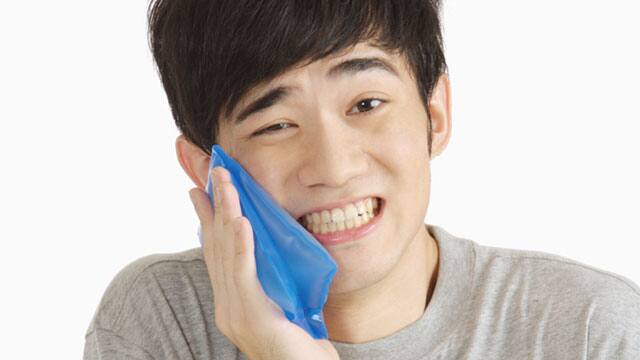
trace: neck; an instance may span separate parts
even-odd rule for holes
[[[418,320],[423,314],[430,299],[437,278],[438,256],[437,244],[424,225],[404,253],[395,267],[386,277],[369,287],[352,292],[329,297],[325,305],[323,314],[328,331],[331,335],[331,340],[349,343],[363,343],[387,336],[401,329]]]

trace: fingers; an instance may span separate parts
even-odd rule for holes
[[[226,181],[221,178],[216,186],[219,189],[223,207],[222,214],[223,224],[233,231],[233,220],[242,216],[238,193],[231,181]],[[223,173],[229,175],[225,169],[219,169],[225,172]],[[229,235],[233,234],[231,230]]]
[[[215,216],[214,211],[214,207],[219,207],[218,201],[219,197],[214,195],[215,204],[213,208],[209,199],[206,193],[198,188],[194,188],[189,191],[189,195],[193,204],[201,224],[201,234],[203,238],[202,250],[211,283],[215,308],[214,317],[216,323],[220,329],[220,325],[228,323],[227,297],[226,292],[222,269],[221,258],[218,242],[219,242],[221,225],[218,220],[219,216]]]
[[[257,277],[254,249],[253,229],[248,219],[242,215],[239,194],[231,182],[219,181],[220,190],[222,221],[225,234],[224,240],[221,245],[223,272],[226,283],[227,294],[237,299],[232,305],[252,304],[256,306],[255,300],[260,299],[265,295]],[[230,179],[230,175],[225,168],[216,168],[215,174],[217,180],[219,174],[221,179]]]
[[[249,220],[243,215],[238,191],[234,186],[229,172],[221,167],[214,167],[210,173],[214,194],[214,204],[209,203],[206,193],[198,189],[193,189],[189,192],[203,227],[205,259],[213,287],[215,326],[246,354],[262,355],[265,344],[294,350],[289,358],[306,358],[300,354],[307,354],[310,350],[325,357],[330,354],[332,358],[337,358],[337,353],[331,354],[330,344],[316,344],[304,331],[288,321],[279,306],[265,294],[257,276],[253,227]],[[301,345],[299,339],[307,341]]]
[[[236,232],[234,262],[234,280],[240,294],[245,297],[255,297],[256,286],[261,287],[257,279],[256,265],[254,251],[254,243],[253,230],[251,224],[244,216],[236,220],[235,225]]]
[[[216,185],[219,195],[219,200],[221,212],[218,221],[221,229],[222,235],[220,239],[217,243],[219,245],[224,281],[228,282],[233,273],[233,268],[235,240],[235,236],[233,228],[233,219],[238,218],[237,209],[240,206],[235,204],[237,197],[234,196],[235,191],[231,182],[221,182]],[[231,291],[230,287],[227,283],[227,290]]]
[[[198,210],[203,228],[207,227],[204,243],[210,261],[206,262],[209,269],[214,295],[216,324],[223,332],[232,336],[235,331],[226,331],[235,323],[246,316],[247,311],[252,313],[251,318],[268,318],[270,314],[279,314],[271,309],[274,305],[268,303],[268,299],[258,279],[254,251],[254,239],[252,226],[248,219],[242,215],[239,194],[234,186],[229,171],[221,167],[214,167],[210,174],[213,186],[214,196],[213,208],[203,200],[208,200],[205,193],[197,189],[192,189],[190,193]]]
[[[189,195],[193,204],[197,214],[202,227],[209,227],[213,225],[213,212],[210,201],[205,192],[198,188],[194,188],[189,191]]]
[[[234,224],[235,220],[242,217],[238,194],[233,185],[230,175],[227,170],[221,167],[216,167],[213,169],[214,183],[214,187],[217,191],[216,198],[216,228],[219,234],[215,242],[217,255],[215,259],[216,266],[219,276],[220,286],[224,288],[225,299],[224,301],[227,319],[233,319],[236,315],[242,311],[241,303],[238,299],[238,295],[234,279],[234,268],[236,236],[234,229]]]

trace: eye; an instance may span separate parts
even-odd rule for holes
[[[368,98],[359,101],[351,110],[350,113],[355,109],[361,113],[370,111],[376,108],[387,101],[381,99],[373,98]],[[291,127],[292,124],[288,123],[278,123],[263,129],[257,131],[251,134],[250,137],[265,135],[269,135],[277,132],[284,129]]]
[[[376,108],[383,103],[387,102],[385,101],[380,99],[374,98],[367,98],[369,99],[364,99],[359,101],[351,110],[350,113],[355,109],[362,113],[363,112],[367,112],[372,110]]]
[[[251,137],[258,136],[265,134],[275,133],[276,132],[282,129],[286,129],[286,128],[290,127],[291,124],[287,123],[278,123],[263,129],[257,131],[252,134],[251,133]]]

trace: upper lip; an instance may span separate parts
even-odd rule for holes
[[[352,203],[356,203],[359,201],[364,200],[368,198],[376,198],[383,199],[379,195],[371,194],[373,195],[357,196],[338,201],[325,204],[321,206],[316,207],[306,211],[302,212],[302,215],[298,216],[296,219],[300,221],[305,215],[316,212],[320,212],[324,210],[330,210],[334,208],[344,208],[347,204]]]

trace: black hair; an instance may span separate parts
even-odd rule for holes
[[[431,154],[431,119],[428,109],[428,101],[439,76],[448,70],[444,55],[439,13],[441,0],[150,0],[148,11],[148,40],[176,125],[184,136],[208,154],[218,135],[220,116],[228,117],[245,94],[254,87],[276,77],[294,66],[315,61],[365,41],[386,51],[403,55],[411,69],[428,115],[428,146]]]

